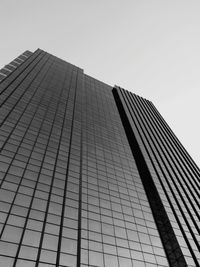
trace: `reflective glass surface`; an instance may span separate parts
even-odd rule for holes
[[[32,54],[27,52],[12,63],[13,72],[0,82],[0,121],[1,125],[0,138],[1,151],[0,158],[0,266],[72,267],[78,266],[121,267],[165,267],[169,265],[144,186],[124,129],[111,87],[85,74],[78,68],[41,50],[38,50]],[[164,160],[152,157],[156,170],[144,149],[147,163],[165,207],[181,248],[189,266],[195,266],[183,234],[183,228],[194,249],[194,254],[200,259],[195,243],[191,242],[193,233],[198,241],[196,223],[198,207],[194,208],[192,198],[187,202],[183,197],[190,197],[186,191],[188,181],[184,180],[178,189],[179,179],[172,175],[176,164],[174,159]],[[152,155],[167,153],[167,147],[161,142],[163,146],[152,146],[146,141],[145,146],[152,149]],[[149,125],[146,119],[141,126],[140,133],[152,127],[147,137],[153,144],[153,126]],[[171,173],[170,182],[163,178],[162,184],[156,174],[164,175],[161,170],[162,163],[166,167],[165,171]],[[178,171],[189,175],[190,170],[185,163],[183,169],[177,168]],[[197,187],[198,181],[194,179],[195,188],[192,197],[197,197]],[[174,213],[167,196],[171,199],[177,214]],[[142,114],[144,103],[136,110]],[[178,200],[183,212],[179,212]],[[144,141],[138,137],[139,144]],[[180,229],[177,216],[182,225]],[[187,209],[191,210],[186,217]],[[153,116],[149,110],[148,116]]]

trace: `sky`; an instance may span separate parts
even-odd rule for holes
[[[195,0],[0,0],[0,23],[1,27],[0,56],[0,68],[4,66],[26,50],[34,51],[40,48],[77,66],[83,68],[85,73],[112,86],[116,84],[145,98],[152,101],[199,167],[200,165],[200,125],[199,121],[200,107],[199,103],[200,93],[200,0]]]

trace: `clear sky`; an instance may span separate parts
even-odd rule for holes
[[[84,69],[85,73],[111,85],[116,84],[152,101],[198,165],[200,167],[200,127],[199,120],[200,108],[199,104],[200,96],[200,0],[195,0],[0,0],[0,23],[1,27],[0,36],[0,67],[2,67],[25,50],[35,51],[38,47]]]

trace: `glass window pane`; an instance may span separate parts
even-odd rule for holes
[[[105,267],[118,267],[119,266],[118,263],[117,257],[115,256],[105,254],[104,256],[105,258]]]
[[[2,240],[8,241],[10,242],[19,243],[21,237],[22,231],[24,229],[20,228],[7,225],[4,230],[2,237]]]
[[[103,266],[103,254],[97,252],[91,251],[89,251],[89,264],[97,266]]]
[[[15,259],[11,258],[0,256],[0,262],[2,266],[11,267],[13,267],[14,260]]]
[[[61,249],[62,252],[68,253],[76,255],[77,253],[77,241],[76,241],[72,239],[66,238],[62,238]]]

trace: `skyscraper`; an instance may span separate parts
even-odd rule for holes
[[[112,87],[85,74],[81,69],[39,49],[33,53],[26,51],[16,65],[11,63],[3,68],[0,86],[0,123],[1,127],[0,138],[1,151],[0,160],[0,267],[14,267],[96,267],[133,267],[200,266],[200,234],[199,169],[190,157],[152,103],[145,99],[116,86]]]

